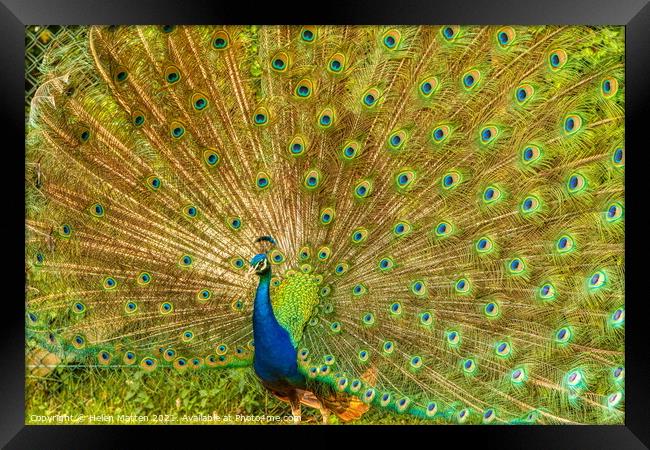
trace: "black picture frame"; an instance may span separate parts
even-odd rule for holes
[[[237,433],[241,439],[259,438],[282,443],[298,430],[302,432],[303,446],[318,440],[339,446],[341,440],[366,435],[365,430],[380,436],[387,430],[407,444],[436,445],[444,441],[464,447],[471,443],[482,448],[570,449],[627,449],[646,448],[650,445],[649,360],[646,320],[647,279],[643,275],[644,242],[644,213],[647,176],[642,173],[647,167],[643,153],[649,145],[645,120],[649,108],[650,4],[647,0],[547,0],[468,1],[384,0],[343,1],[338,0],[308,4],[281,5],[277,2],[197,0],[0,0],[0,75],[2,130],[0,159],[1,201],[0,239],[4,265],[0,297],[3,322],[0,328],[0,415],[0,444],[9,448],[131,448],[139,437],[145,437],[150,447],[177,439],[186,445],[201,445],[206,442],[225,445],[247,445],[242,441],[225,440],[225,434]],[[24,258],[24,38],[26,25],[48,24],[158,24],[162,23],[187,24],[227,23],[256,24],[303,23],[332,24],[515,24],[528,25],[553,24],[626,25],[626,144],[628,163],[626,167],[626,402],[625,426],[553,426],[319,427],[256,427],[252,433],[250,427],[223,427],[130,426],[24,426],[24,306],[18,299],[24,295],[24,273],[21,262]]]

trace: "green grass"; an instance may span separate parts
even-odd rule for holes
[[[158,424],[278,424],[278,419],[242,418],[246,416],[267,416],[283,418],[292,414],[289,405],[277,399],[263,388],[250,368],[221,370],[209,369],[180,373],[170,368],[161,368],[151,373],[132,368],[75,368],[59,366],[46,376],[40,377],[28,374],[26,380],[26,424]],[[430,422],[372,408],[356,424],[413,424]],[[320,413],[316,410],[302,406],[302,423],[317,424],[321,421]],[[330,423],[340,423],[333,415]]]

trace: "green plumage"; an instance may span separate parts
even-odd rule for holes
[[[270,234],[278,243],[268,254],[274,276],[271,291],[274,314],[297,349],[300,369],[308,379],[380,408],[436,420],[465,423],[622,423],[624,386],[624,41],[621,27],[383,27],[373,26],[163,27],[90,27],[84,39],[56,47],[46,60],[45,77],[31,104],[27,150],[27,344],[50,351],[64,364],[95,366],[123,365],[148,371],[169,364],[180,370],[249,365],[254,351],[251,320],[256,280],[246,273],[258,236]]]

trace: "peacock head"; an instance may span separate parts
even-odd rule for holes
[[[264,275],[270,271],[270,266],[268,262],[268,258],[266,253],[261,253],[256,255],[251,259],[250,263],[251,267],[248,274],[256,273],[258,275]]]
[[[255,273],[260,276],[268,273],[271,269],[268,259],[267,253],[277,242],[270,236],[260,236],[254,242],[260,246],[260,253],[254,256],[250,262],[251,267],[248,273]]]

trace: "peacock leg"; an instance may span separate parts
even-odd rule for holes
[[[324,424],[329,424],[329,418],[331,413],[330,412],[326,407],[322,406],[319,409],[322,416],[323,425]]]
[[[301,419],[301,409],[300,400],[298,396],[294,394],[290,396],[290,401],[292,412],[293,420],[294,424],[296,424],[300,423]]]

